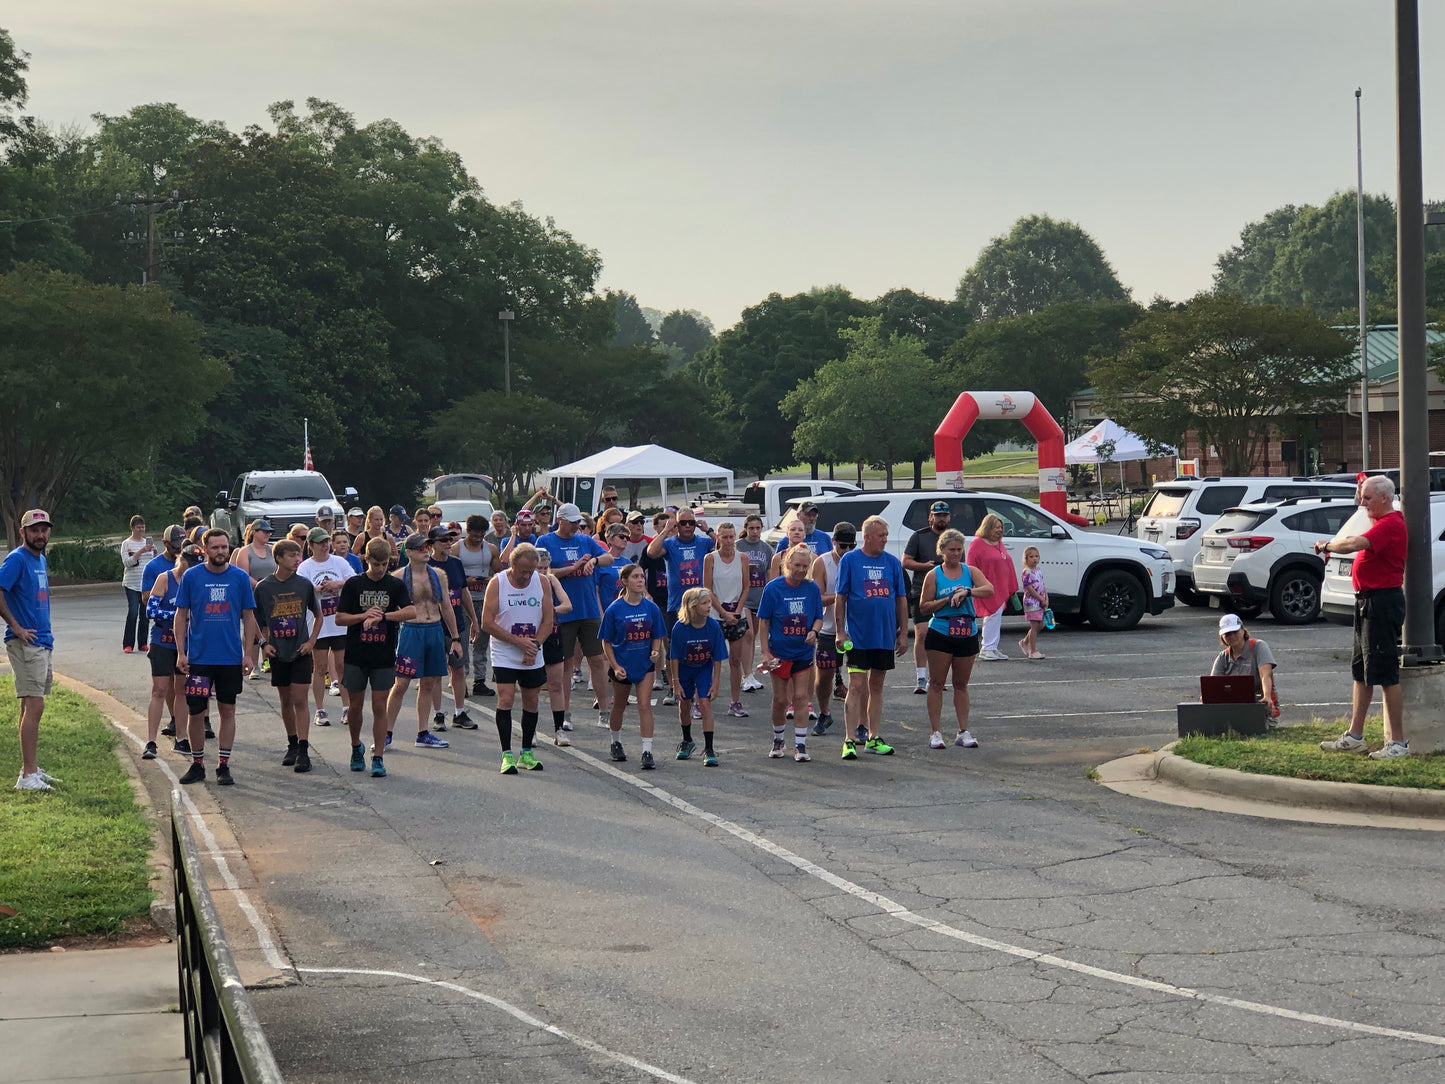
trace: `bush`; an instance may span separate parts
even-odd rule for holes
[[[123,575],[123,565],[118,551],[114,546],[95,540],[82,540],[52,544],[47,549],[47,562],[49,574],[54,577],[64,577],[76,580],[106,582],[119,582]]]

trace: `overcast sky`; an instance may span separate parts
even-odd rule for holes
[[[722,329],[764,296],[838,282],[867,298],[899,285],[946,297],[983,246],[1026,213],[1075,220],[1097,239],[1135,299],[1184,298],[1209,285],[1214,262],[1247,222],[1284,203],[1317,203],[1355,183],[1354,88],[1364,87],[1365,189],[1394,195],[1394,26],[1391,0],[535,0],[381,3],[370,0],[216,0],[120,5],[96,0],[22,1],[2,17],[20,47],[31,53],[31,112],[49,122],[87,125],[89,116],[162,100],[236,128],[265,121],[269,102],[313,96],[336,101],[364,122],[387,116],[458,151],[490,197],[551,218],[604,257],[601,286],[631,290],[645,307],[701,309]],[[1431,62],[1445,38],[1445,3],[1423,3],[1425,194],[1445,197],[1445,76]]]

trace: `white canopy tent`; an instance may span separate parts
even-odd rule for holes
[[[1065,464],[1087,464],[1095,466],[1101,490],[1103,485],[1101,465],[1106,462],[1120,463],[1120,486],[1123,486],[1123,462],[1154,458],[1158,454],[1177,456],[1177,450],[1167,446],[1158,453],[1151,452],[1143,439],[1106,417],[1098,425],[1065,446]],[[1100,456],[1099,447],[1112,441],[1112,448],[1107,456]]]
[[[629,447],[618,446],[548,471],[548,487],[558,500],[575,502],[582,510],[595,514],[600,503],[600,491],[607,484],[619,485],[638,480],[654,482],[659,486],[663,506],[669,504],[669,482],[673,483],[672,493],[685,501],[692,494],[720,488],[729,493],[733,489],[734,475],[731,470],[654,444]]]

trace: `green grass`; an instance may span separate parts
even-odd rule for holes
[[[1171,750],[1178,755],[1202,764],[1248,772],[1294,778],[1445,790],[1445,753],[1376,762],[1361,754],[1329,753],[1319,750],[1319,742],[1336,738],[1348,727],[1346,719],[1279,728],[1254,738],[1226,738],[1191,736],[1179,740]],[[1364,735],[1373,750],[1383,746],[1383,727],[1380,719],[1367,719]]]
[[[0,785],[0,904],[17,911],[15,917],[0,916],[0,948],[40,947],[61,938],[118,933],[130,919],[148,912],[152,897],[146,862],[152,840],[150,827],[135,800],[131,782],[112,750],[119,739],[91,703],[78,695],[59,688],[48,700],[40,726],[40,764],[63,783],[51,792],[16,792],[7,774]],[[13,681],[7,676],[0,679],[0,765],[18,774],[20,759]]]
[[[963,471],[966,476],[998,474],[1036,475],[1038,470],[1036,452],[1003,452],[989,454],[964,461]],[[895,485],[910,485],[913,475],[912,462],[896,464],[894,470]],[[856,467],[851,464],[836,464],[835,479],[842,481],[855,482],[857,476]],[[774,476],[807,475],[810,469],[807,463],[776,471]],[[931,458],[924,461],[922,470],[926,485],[931,485],[935,472],[935,461]],[[880,481],[886,477],[885,471],[866,467],[863,473],[864,481]],[[819,476],[826,477],[826,470],[822,469]]]

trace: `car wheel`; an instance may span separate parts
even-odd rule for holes
[[[1270,593],[1270,609],[1274,618],[1282,624],[1299,625],[1313,622],[1319,616],[1321,603],[1320,592],[1321,580],[1302,569],[1290,569],[1275,577]]]
[[[1207,607],[1209,603],[1209,596],[1196,590],[1192,585],[1186,585],[1181,582],[1176,585],[1175,596],[1176,600],[1190,606],[1197,607]]]
[[[1093,578],[1084,600],[1084,611],[1091,624],[1100,629],[1110,631],[1121,631],[1131,629],[1139,623],[1146,610],[1146,598],[1144,586],[1134,575],[1119,569],[1110,569]]]

